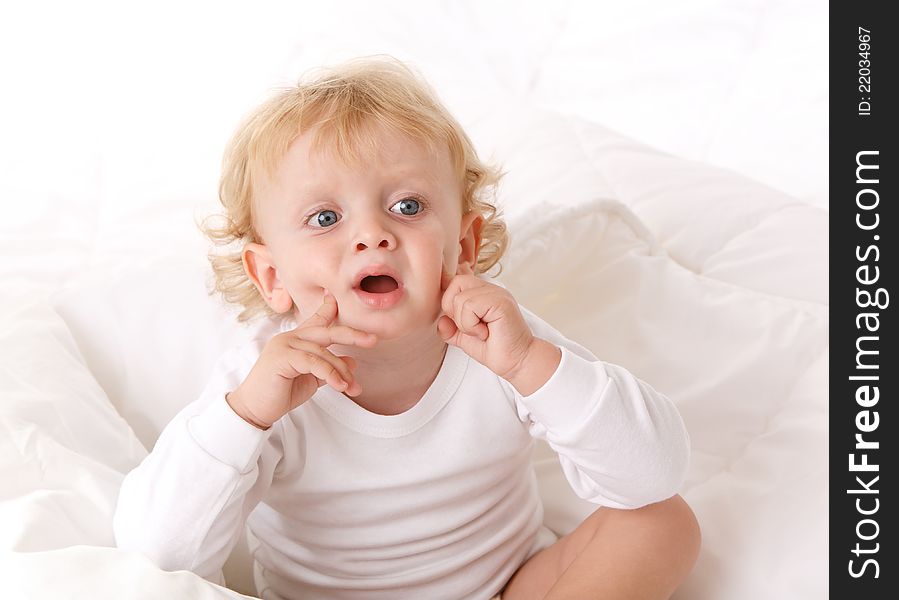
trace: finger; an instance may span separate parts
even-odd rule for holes
[[[439,318],[437,323],[438,331],[441,337],[445,342],[454,343],[451,339],[458,333],[458,329],[454,321],[449,316],[444,315]]]
[[[371,348],[377,343],[377,335],[347,326],[331,326],[318,326],[298,328],[295,332],[297,337],[300,339],[311,341],[323,347],[327,347],[333,344],[350,345]]]
[[[457,296],[466,290],[466,282],[464,277],[455,276],[450,281],[443,293],[443,296],[440,300],[440,309],[448,315],[455,315],[454,307]]]
[[[480,323],[464,328],[462,328],[462,332],[466,335],[478,338],[481,341],[486,341],[489,336],[489,331],[487,327],[484,323]]]
[[[441,270],[441,283],[440,287],[441,293],[445,292],[452,281],[454,277],[453,275],[449,273],[442,269]]]
[[[322,382],[326,383],[338,391],[343,391],[348,388],[349,384],[342,378],[339,370],[330,362],[319,355],[312,352],[302,350],[298,350],[287,358],[290,366],[295,372],[297,377],[301,375],[308,374],[314,376],[317,382]]]
[[[312,315],[297,327],[300,328],[318,326],[326,326],[333,322],[338,313],[338,308],[336,298],[327,291],[324,295],[322,303],[313,315]]]
[[[349,356],[338,356],[338,358],[345,362],[350,371],[354,373],[358,366],[357,361],[353,358]]]
[[[477,278],[461,275],[457,275],[452,279],[444,293],[441,300],[441,308],[443,312],[449,315],[454,314],[454,303],[457,295],[469,289],[481,287],[488,285],[487,283]]]
[[[335,367],[340,375],[340,377],[347,385],[347,387],[351,387],[355,380],[355,376],[347,361],[326,349],[322,349],[320,355],[322,357]]]
[[[327,380],[329,384],[336,387],[341,383],[347,384],[341,391],[352,384],[354,377],[347,364],[333,353],[310,342],[300,340],[297,344],[288,344],[295,352],[290,354],[297,356],[310,365],[318,365],[327,364],[330,368],[322,372],[321,368],[317,371],[311,370],[306,372]],[[331,374],[333,370],[334,374],[331,378],[322,375],[322,373]]]
[[[353,374],[353,380],[349,382],[349,386],[344,393],[350,396],[357,396],[362,392],[362,388],[355,376],[355,371],[358,366],[357,361],[351,357],[347,356],[338,356],[339,359],[345,362],[348,367]]]
[[[475,288],[458,295],[454,301],[454,320],[464,334],[474,336],[483,341],[487,339],[489,331],[485,322],[485,318],[495,303],[495,295],[492,289],[486,288]]]

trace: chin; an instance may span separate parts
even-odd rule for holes
[[[404,311],[373,311],[358,313],[347,315],[348,319],[341,323],[378,336],[379,341],[386,341],[400,339],[419,332],[432,326],[436,332],[437,312],[432,315],[411,315]]]

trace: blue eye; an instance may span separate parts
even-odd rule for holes
[[[307,221],[313,228],[326,228],[335,224],[340,218],[336,212],[332,210],[322,210],[312,215]]]
[[[401,214],[408,216],[412,216],[421,212],[422,208],[421,203],[417,200],[413,198],[406,198],[396,203],[390,208],[391,212],[398,212]],[[399,207],[399,211],[392,210],[396,207]]]

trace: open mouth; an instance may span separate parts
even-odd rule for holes
[[[397,281],[392,277],[388,275],[371,275],[363,278],[360,283],[359,288],[368,293],[379,294],[389,293],[399,288]]]

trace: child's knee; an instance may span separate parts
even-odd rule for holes
[[[671,554],[678,556],[691,567],[695,563],[701,544],[701,532],[699,524],[693,511],[683,498],[678,494],[666,500],[637,509],[643,527],[648,527],[653,533],[651,537],[655,538],[656,547]]]
[[[588,527],[595,536],[609,535],[614,529],[615,534],[623,535],[633,544],[644,545],[648,551],[677,554],[694,562],[701,544],[701,534],[698,522],[691,508],[679,494],[665,500],[635,509],[618,509],[600,508],[582,524]]]

